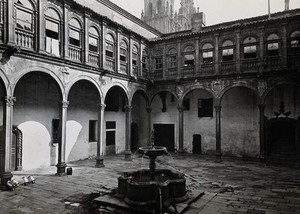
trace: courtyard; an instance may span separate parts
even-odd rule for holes
[[[167,168],[185,174],[187,188],[189,192],[203,191],[204,195],[192,203],[186,208],[184,213],[194,214],[232,213],[268,213],[272,214],[281,213],[300,213],[300,170],[295,168],[267,166],[259,162],[247,160],[223,158],[222,162],[217,162],[212,156],[194,155],[189,154],[183,155],[172,153],[171,155],[159,157],[157,161],[157,168]],[[114,208],[95,205],[92,201],[95,198],[109,194],[117,188],[117,178],[125,171],[148,168],[149,160],[135,154],[132,161],[125,161],[122,155],[105,157],[105,168],[95,168],[95,159],[90,159],[73,162],[67,165],[73,169],[73,174],[61,177],[55,176],[56,167],[46,167],[28,171],[13,172],[14,178],[19,181],[25,175],[32,175],[37,179],[35,184],[22,185],[11,192],[0,192],[0,213],[120,213],[124,213]]]

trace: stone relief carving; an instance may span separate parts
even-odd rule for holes
[[[176,94],[179,96],[177,97],[182,97],[184,92],[184,87],[180,85],[177,85],[176,88]]]
[[[261,80],[259,81],[258,82],[258,87],[257,85],[258,88],[259,96],[262,96],[266,90],[267,88],[267,82]]]
[[[211,87],[212,91],[217,95],[219,95],[222,89],[223,89],[221,80],[216,80],[212,82]]]
[[[63,67],[58,70],[62,73],[63,77],[63,81],[65,85],[66,84],[69,82],[69,78],[70,74],[69,69],[68,67]]]

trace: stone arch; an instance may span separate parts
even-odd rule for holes
[[[203,90],[211,94],[214,100],[216,101],[217,99],[214,92],[204,87],[200,86],[191,86],[191,87],[187,89],[189,90],[186,90],[182,96],[180,101],[181,103],[182,105],[182,103],[187,96],[187,95],[196,90]]]
[[[261,97],[262,97],[262,103],[265,103],[267,97],[273,89],[281,85],[292,85],[300,87],[300,84],[299,83],[288,81],[290,82],[285,81],[282,81],[278,82],[274,84],[265,91]]]
[[[129,105],[129,93],[127,89],[122,83],[116,82],[114,83],[107,89],[103,100],[105,101],[107,94],[110,90],[111,89],[114,87],[118,87],[121,88],[124,93],[127,105],[128,103]]]
[[[11,85],[8,79],[8,78],[2,70],[1,68],[0,70],[0,78],[3,83],[4,88],[3,89],[5,88],[5,93],[7,96],[11,96],[13,94],[11,89]]]
[[[73,85],[74,85],[78,82],[82,80],[85,80],[91,83],[96,87],[100,97],[99,97],[102,103],[103,101],[103,93],[98,83],[92,78],[88,76],[82,75],[74,79],[70,82],[68,84],[66,87],[66,93],[65,91],[66,97],[67,98],[68,98],[70,91]]]
[[[54,10],[58,15],[59,16],[59,20],[62,21],[63,14],[62,13],[60,9],[59,11],[59,9],[56,5],[49,2],[48,3],[48,4],[46,8],[45,13],[50,9]]]
[[[21,75],[18,76],[14,79],[13,80],[11,84],[12,95],[14,94],[16,86],[20,79],[26,75],[27,74],[33,72],[40,72],[45,73],[51,76],[55,81],[59,87],[60,89],[61,96],[64,101],[65,97],[65,90],[64,85],[62,81],[59,77],[59,76],[49,69],[48,68],[40,67],[31,67],[26,69],[21,72]]]
[[[174,92],[170,90],[166,89],[167,90],[161,90],[157,91],[152,95],[150,99],[150,103],[149,103],[151,107],[153,101],[156,96],[157,95],[162,92],[167,92],[173,94],[177,101],[178,106],[180,104],[179,99],[180,101],[180,97]]]
[[[256,89],[256,88],[253,87],[248,85],[240,84],[235,84],[230,86],[229,86],[223,89],[220,93],[218,97],[219,99],[218,98],[219,103],[217,104],[221,104],[223,98],[225,94],[229,91],[234,88],[240,87],[249,89],[253,91],[254,91],[258,98],[259,96],[259,95]]]
[[[134,96],[138,93],[139,93],[143,96],[146,101],[146,102],[149,107],[150,101],[149,97],[145,89],[141,88],[137,88],[132,94],[132,96],[130,96],[129,103],[130,107],[132,104],[132,103]]]

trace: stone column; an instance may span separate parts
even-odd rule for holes
[[[177,70],[177,77],[179,80],[182,76],[183,78],[183,75],[181,71],[182,71],[181,66],[182,68],[181,63],[182,65],[181,61],[182,63],[181,54],[181,40],[178,40],[177,45],[177,67],[178,65]]]
[[[282,49],[281,47],[282,53],[282,59],[283,67],[286,67],[287,65],[287,48],[288,50],[287,46],[288,48],[287,35],[287,28],[286,24],[283,24],[282,29]]]
[[[219,52],[219,34],[215,34],[214,37],[215,35],[215,51],[214,55],[215,59],[215,74],[220,74],[220,67]]]
[[[89,26],[90,14],[86,12],[84,14],[84,23],[82,45],[82,52],[83,58],[82,62],[86,64],[89,63]]]
[[[67,110],[69,103],[68,101],[62,101],[62,106],[60,114],[60,124],[59,141],[60,139],[58,150],[58,164],[56,165],[57,169],[57,174],[55,175],[61,176],[66,175],[65,170],[67,166],[65,162],[66,156],[66,133],[67,115]]]
[[[127,105],[126,107],[125,105],[126,117],[126,134],[125,151],[125,160],[129,160],[128,161],[132,160],[131,157],[131,123],[132,117],[131,119],[132,106]]]
[[[265,64],[264,66],[265,61],[264,56],[264,27],[260,27],[259,30],[259,47],[258,54],[260,67],[259,68],[259,72],[263,72],[264,70],[264,68]]]
[[[167,56],[166,49],[166,43],[163,43],[163,57],[162,61],[163,65],[163,79],[167,79],[168,78],[167,69],[167,58],[166,54]]]
[[[240,30],[236,30],[238,31],[235,31],[236,35],[236,55],[235,53],[236,57],[236,72],[239,73],[241,72],[241,58],[240,43]]]
[[[15,45],[15,32],[14,11],[14,1],[6,0],[3,3],[4,8],[5,10],[7,5],[7,18],[6,22],[4,18],[3,22],[4,20],[4,23],[7,22],[7,26],[8,27],[4,26],[4,37],[6,37],[6,41],[8,45]],[[4,9],[3,11],[5,11]]]
[[[45,15],[44,13],[45,9],[44,11],[45,5],[44,7],[45,2],[44,1],[46,0],[40,0],[39,3],[39,10],[37,23],[38,25],[37,29],[38,35],[39,40],[37,44],[38,45],[37,50],[40,52],[45,52],[46,48],[45,43],[45,30],[46,28],[44,20],[45,20],[44,15]]]
[[[183,153],[184,151],[183,147],[184,145],[184,141],[183,143],[184,137],[184,132],[183,128],[184,118],[184,108],[183,106],[179,106],[178,108],[179,114],[179,146],[178,151],[179,153]]]
[[[221,151],[221,106],[215,106],[216,120],[216,157],[217,159],[221,159],[222,154]]]
[[[63,35],[62,46],[64,47],[63,50],[63,54],[64,58],[69,58],[69,27],[68,12],[70,8],[70,6],[66,4],[65,0],[64,2],[63,15],[64,24],[64,28],[62,34]]]
[[[101,65],[103,69],[106,69],[106,63],[105,65],[106,59],[106,54],[105,56],[106,48],[106,42],[105,40],[107,24],[106,22],[102,21],[102,50],[100,54],[101,54]]]
[[[148,145],[151,146],[151,142],[152,143],[151,141],[152,131],[152,117],[151,115],[152,109],[151,107],[147,107],[148,119]]]
[[[121,31],[118,27],[116,35],[116,41],[115,45],[116,45],[115,66],[115,72],[118,73],[120,72],[120,45],[121,37],[120,39],[121,35]]]
[[[265,104],[261,104],[257,107],[259,107],[259,126],[260,148],[260,160],[263,161],[265,160],[265,121],[264,116],[265,106],[266,108]]]
[[[195,72],[196,74],[200,74],[201,73],[200,68],[200,64],[199,49],[200,49],[199,46],[199,37],[196,37],[195,46]]]
[[[133,37],[131,34],[129,37],[129,55],[127,61],[128,59],[128,64],[127,66],[129,70],[128,73],[129,76],[134,76],[133,73],[134,73],[133,70],[132,57],[133,41]],[[138,72],[136,75],[138,76]]]
[[[12,135],[13,112],[13,105],[15,100],[16,102],[16,98],[11,96],[6,96],[4,100],[4,106],[3,111],[4,109],[3,122],[3,135],[2,137],[3,143],[0,144],[0,158],[1,156],[0,163],[0,177],[1,181],[0,186],[0,190],[7,190],[6,185],[8,180],[9,181],[12,177],[12,175],[10,171],[10,157],[11,153]]]
[[[106,106],[105,104],[101,104],[100,106],[100,110],[98,113],[98,129],[97,150],[96,164],[95,166],[96,168],[100,168],[105,167],[104,162],[104,156],[103,139],[103,135],[104,117],[104,111]]]

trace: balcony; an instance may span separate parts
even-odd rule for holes
[[[115,71],[115,63],[114,59],[110,58],[106,58],[105,64],[105,68],[110,71]]]
[[[119,72],[123,74],[128,74],[128,64],[126,62],[122,62],[121,60],[120,65],[120,67]]]
[[[88,58],[88,62],[92,65],[99,67],[100,65],[99,55],[97,54],[91,53],[90,51]]]
[[[254,59],[245,59],[241,61],[241,72],[257,72],[259,67],[258,61],[255,57]]]
[[[274,56],[270,57],[267,57],[266,60],[266,66],[267,70],[269,70],[278,69],[281,65],[281,61],[279,56]]]
[[[15,40],[16,38],[16,44],[19,46],[24,47],[29,49],[33,49],[34,47],[34,34],[19,30],[16,29],[16,35]]]
[[[213,63],[209,63],[211,64],[202,64],[201,67],[201,75],[211,75],[215,74],[215,64]]]
[[[193,66],[185,66],[187,67],[183,67],[183,73],[184,77],[191,77],[195,76],[195,67]]]
[[[233,61],[229,61],[231,62],[221,62],[221,73],[224,74],[229,74],[236,73],[236,63]]]
[[[155,80],[159,79],[163,79],[163,70],[161,69],[157,70],[155,70],[153,76]]]
[[[69,45],[69,57],[71,60],[81,62],[82,57],[81,56],[81,48],[79,47]]]
[[[170,68],[168,69],[167,78],[170,79],[176,79],[178,75],[177,68]]]

